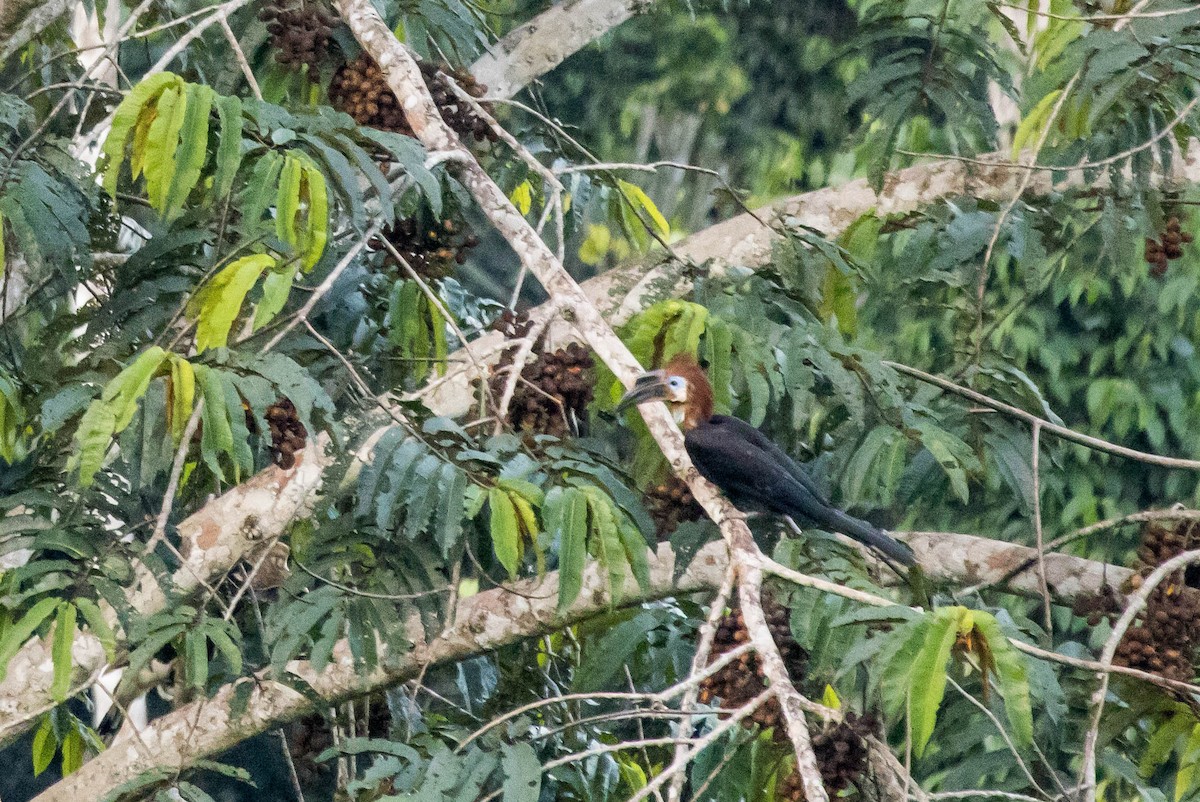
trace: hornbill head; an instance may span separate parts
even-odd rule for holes
[[[678,425],[687,430],[710,419],[713,411],[713,393],[709,382],[702,369],[692,356],[685,354],[679,354],[671,359],[662,369],[647,372],[637,377],[633,387],[622,397],[616,412],[621,413],[634,406],[654,401],[662,401],[666,403]]]

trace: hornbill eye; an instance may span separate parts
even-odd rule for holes
[[[677,390],[682,389],[684,385],[684,382],[682,378],[675,376],[668,378],[667,384],[670,388]]]

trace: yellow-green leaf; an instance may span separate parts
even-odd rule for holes
[[[61,764],[62,774],[66,776],[78,770],[83,765],[84,751],[84,744],[82,736],[77,726],[72,726],[67,732],[61,745],[62,759]]]
[[[328,233],[328,191],[324,175],[310,160],[303,166],[302,177],[302,198],[306,205],[304,212],[304,225],[301,249],[302,265],[305,272],[311,270],[321,258],[326,245]]]
[[[938,709],[943,699],[947,678],[947,665],[958,631],[959,616],[965,609],[960,607],[941,608],[935,613],[924,642],[914,662],[909,691],[911,724],[915,754],[921,757],[932,735]]]
[[[152,346],[108,383],[97,400],[92,403],[82,417],[76,432],[77,451],[68,462],[68,470],[78,469],[80,482],[85,486],[90,485],[96,471],[100,468],[113,436],[120,433],[130,422],[136,412],[138,403],[168,354],[160,346]]]
[[[179,141],[175,156],[177,164],[166,194],[163,216],[169,220],[176,218],[183,208],[187,198],[198,182],[207,154],[210,114],[216,94],[210,87],[199,84],[189,84],[186,89],[185,115],[179,133]]]
[[[176,174],[177,156],[179,137],[187,114],[188,98],[185,85],[177,88],[169,87],[158,97],[156,118],[150,127],[146,145],[144,169],[147,197],[152,207],[161,215],[165,214],[169,191]]]
[[[276,212],[275,225],[278,238],[295,250],[299,251],[296,230],[296,218],[300,204],[300,190],[302,171],[302,163],[290,151],[285,157],[276,194]]]
[[[192,412],[195,395],[195,375],[191,364],[185,359],[176,355],[171,356],[171,403],[167,410],[173,441],[177,447],[180,442]]]
[[[102,156],[105,164],[103,180],[103,187],[115,200],[120,168],[124,161],[131,130],[147,116],[155,113],[154,107],[149,105],[168,87],[180,88],[184,83],[178,76],[168,72],[163,72],[147,77],[129,92],[115,111],[112,125],[102,148]],[[135,147],[139,165],[143,162],[144,153]],[[147,136],[151,120],[146,123]]]
[[[627,200],[637,209],[644,210],[652,223],[652,227],[657,235],[664,240],[669,239],[670,231],[669,224],[650,198],[639,186],[622,180],[618,180],[618,186]]]
[[[252,326],[255,332],[271,321],[286,305],[299,265],[293,263],[280,270],[269,270],[263,283],[262,297],[256,307]]]
[[[490,528],[494,551],[498,560],[511,577],[515,578],[518,572],[520,557],[520,535],[517,512],[508,494],[497,486],[489,490],[488,499],[491,511]]]
[[[1062,93],[1061,88],[1052,91],[1042,98],[1021,122],[1014,134],[1012,150],[1013,161],[1018,160],[1021,151],[1026,145],[1036,141],[1036,134],[1052,122],[1049,118],[1055,104]]]
[[[49,766],[57,752],[58,745],[51,722],[49,713],[43,719],[33,739],[32,750],[33,773],[35,777],[41,774]]]
[[[62,602],[59,607],[55,624],[52,647],[52,658],[53,676],[50,691],[52,699],[60,702],[65,700],[70,689],[73,671],[72,648],[76,633],[77,608],[69,602]]]
[[[238,316],[246,295],[264,271],[276,266],[276,260],[268,254],[253,254],[241,258],[227,266],[196,294],[189,306],[189,315],[197,321],[196,344],[197,354],[210,348],[225,346],[234,320]]]
[[[522,215],[527,215],[532,207],[532,188],[529,180],[525,179],[510,194],[509,199]]]

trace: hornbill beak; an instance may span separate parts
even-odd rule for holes
[[[616,408],[617,414],[621,414],[633,407],[647,402],[667,400],[668,396],[668,389],[667,378],[664,372],[660,370],[645,373],[637,378],[634,385],[621,399]]]

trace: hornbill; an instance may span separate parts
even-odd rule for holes
[[[618,413],[636,405],[653,401],[665,401],[683,431],[686,450],[699,473],[722,490],[735,506],[757,507],[830,531],[844,534],[871,548],[886,559],[911,567],[916,562],[910,547],[888,536],[884,531],[833,506],[803,469],[758,429],[737,418],[713,414],[713,391],[704,371],[690,355],[682,354],[671,359],[664,368],[642,374],[617,405]]]

